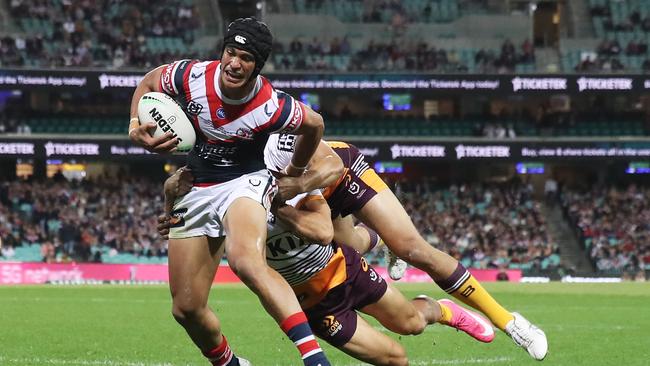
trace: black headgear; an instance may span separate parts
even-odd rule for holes
[[[269,29],[265,23],[259,21],[252,16],[247,18],[239,18],[230,23],[223,40],[223,47],[222,54],[226,47],[231,46],[251,53],[255,59],[255,68],[250,78],[256,77],[260,72],[266,61],[272,49],[273,38]]]

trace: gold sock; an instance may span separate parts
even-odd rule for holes
[[[512,314],[500,305],[483,287],[471,274],[468,279],[455,291],[450,293],[454,297],[464,303],[484,313],[494,325],[503,331],[505,331],[506,324],[513,319]]]
[[[437,303],[439,304],[441,311],[441,317],[439,321],[442,324],[449,325],[450,322],[453,314],[452,313],[451,309],[445,305],[439,302]]]

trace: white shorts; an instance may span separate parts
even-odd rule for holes
[[[246,197],[259,202],[268,212],[271,206],[271,202],[277,192],[277,185],[275,180],[268,170],[260,170],[240,177],[227,182],[205,187],[193,187],[190,192],[176,200],[171,214],[172,220],[170,229],[169,238],[185,238],[205,235],[211,237],[222,237],[227,235],[223,222],[224,217],[229,207],[237,198]]]

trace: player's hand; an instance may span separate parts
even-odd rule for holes
[[[162,154],[175,152],[177,150],[178,138],[174,137],[172,133],[168,131],[165,135],[155,138],[151,136],[157,127],[155,123],[145,123],[133,129],[129,133],[129,137],[131,141],[151,152]]]
[[[192,188],[194,179],[191,169],[185,167],[181,167],[171,176],[165,181],[164,186],[164,190],[165,196],[169,198],[172,202],[177,197],[187,194]]]
[[[165,214],[158,216],[158,220],[157,229],[158,233],[163,239],[167,240],[169,239],[169,235],[171,224],[171,217],[168,215]]]
[[[281,202],[285,202],[295,197],[299,194],[304,192],[302,181],[301,177],[286,176],[277,179],[278,191],[276,196]]]

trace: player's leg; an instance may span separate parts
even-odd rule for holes
[[[416,335],[422,333],[427,325],[437,322],[440,318],[440,308],[437,303],[428,301],[424,299],[415,299],[410,303],[397,289],[389,285],[385,293],[377,302],[367,305],[359,310],[374,317],[384,326],[391,331],[404,335]]]
[[[351,214],[344,217],[339,216],[332,220],[334,232],[334,242],[343,244],[353,248],[358,252],[363,254],[371,250],[373,246],[372,244],[370,232],[360,227],[354,225],[354,218]]]
[[[374,230],[364,225],[354,225],[354,219],[352,215],[348,215],[344,217],[339,216],[333,220],[334,234],[334,242],[343,244],[353,248],[359,253],[364,254],[379,246],[384,245],[384,249],[389,276],[394,280],[398,280],[402,278],[406,270],[407,264],[401,259],[391,252]]]
[[[337,347],[349,355],[359,360],[373,365],[388,366],[397,366],[408,365],[408,359],[405,351],[402,345],[401,345],[393,339],[375,329],[357,314],[357,320],[356,331],[350,340],[346,344]]]
[[[224,250],[223,240],[201,236],[181,239],[170,239],[169,244],[169,270],[170,288],[173,302],[172,309],[173,315],[179,324],[183,326],[192,340],[213,365],[219,366],[226,365],[239,365],[239,359],[232,353],[225,337],[221,334],[220,323],[216,315],[208,306],[208,300],[210,289]]]
[[[409,301],[395,288],[389,285],[387,290],[383,297],[378,301],[363,307],[361,311],[374,317],[389,330],[404,335],[416,335],[421,333],[426,326],[438,322],[464,332],[482,342],[491,342],[494,338],[494,332],[490,323],[480,315],[457,305],[449,300],[442,300],[438,302],[427,296],[421,295]],[[443,317],[449,317],[450,321],[443,321]]]
[[[330,366],[314,337],[305,317],[291,288],[281,276],[267,265],[265,255],[267,224],[267,212],[259,202],[247,197],[242,197],[234,200],[230,205],[224,219],[224,224],[227,235],[225,240],[226,250],[230,267],[245,284],[255,293],[266,310],[278,323],[298,348],[304,361],[305,365],[315,365]]]
[[[514,316],[497,302],[467,270],[456,260],[447,254],[429,245],[420,235],[399,201],[389,189],[383,189],[354,214],[364,223],[376,231],[382,238],[387,246],[397,255],[412,265],[428,273],[431,278],[445,291],[464,303],[482,312],[499,328],[512,336],[512,326],[514,322]],[[525,347],[534,358],[543,358],[542,354],[546,354],[547,345],[545,335],[539,329],[522,321],[523,331],[517,332],[527,339]]]

